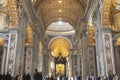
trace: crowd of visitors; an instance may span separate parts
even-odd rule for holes
[[[99,76],[95,78],[94,76],[88,76],[87,75],[86,80],[119,80],[117,75],[111,74],[107,77],[108,76],[99,77],[101,76]]]
[[[5,74],[1,75],[0,73],[0,80],[83,80],[82,77],[79,76],[79,77],[76,76],[72,77],[60,76],[56,77],[50,76],[52,77],[44,76],[43,77],[42,72],[38,72],[36,68],[35,70],[35,74],[34,72],[33,78],[28,72],[28,74],[20,75],[21,74],[14,76],[16,77],[12,77],[8,72],[5,76]],[[86,77],[86,80],[119,80],[118,77],[118,76],[111,74],[107,77],[108,76],[98,77],[94,78],[96,77],[90,75]]]
[[[42,73],[37,71],[37,69],[36,69],[34,74],[33,79],[29,73],[28,74],[24,74],[23,76],[19,74],[14,77],[10,76],[12,75],[8,73],[5,75],[6,74],[1,75],[3,74],[0,74],[0,80],[34,80],[32,79],[37,80],[42,80]]]

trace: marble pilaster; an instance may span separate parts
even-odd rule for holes
[[[21,21],[21,25],[18,27],[20,27],[18,33],[18,38],[17,42],[18,40],[17,45],[18,43],[17,48],[16,62],[15,65],[16,63],[15,70],[15,74],[23,74],[24,72],[24,67],[25,69],[24,64],[24,59],[25,55],[24,57],[25,53],[25,28],[20,28],[22,27],[26,27],[26,23],[28,22],[22,23]],[[23,21],[24,21],[24,20],[23,19]]]
[[[114,52],[115,64],[116,74],[120,79],[120,61],[119,63],[120,59],[120,46],[116,46],[118,45],[114,46]]]
[[[82,36],[81,40],[82,44],[82,73],[83,71],[82,75],[82,79],[85,80],[86,78],[89,74],[89,69],[88,65],[89,67],[88,58],[88,39],[87,32],[83,32],[81,38]]]
[[[24,74],[25,70],[26,58],[25,46],[25,42],[26,36],[25,38],[26,33],[26,29],[28,22],[28,18],[26,14],[25,10],[23,6],[22,0],[19,0],[18,3],[18,7],[19,5],[18,9],[19,15],[18,16],[19,18],[18,29],[19,27],[18,38],[17,52],[16,59],[16,63],[15,74],[22,74],[20,75]]]
[[[82,58],[81,53],[78,53],[77,56],[77,66],[78,74],[76,75],[81,76],[82,76],[82,65],[81,67],[82,62]]]
[[[100,22],[100,18],[99,16],[96,23],[95,21],[95,35],[96,49],[96,53],[97,67],[97,72],[98,76],[108,76],[110,74],[115,73],[114,59],[112,43],[112,35],[110,29],[102,29]]]
[[[4,46],[4,52],[3,50],[4,54],[3,52],[2,64],[1,73],[4,74],[5,73],[6,61],[7,52],[7,48],[8,47]]]
[[[72,66],[72,76],[78,75],[77,74],[78,70],[77,72],[77,59],[76,50],[74,50],[72,54],[71,52],[71,56],[72,64],[71,62]]]
[[[103,45],[104,50],[103,48],[104,51],[105,59],[106,75],[109,76],[109,74],[115,74],[115,67],[114,58],[113,45],[112,34],[110,30],[111,29],[103,29],[102,31]]]
[[[17,47],[18,34],[18,30],[16,29],[10,29],[9,32],[9,39],[8,44],[8,48],[7,52],[8,50],[7,54],[6,67],[5,73],[9,72],[13,77],[15,70],[15,62],[16,64],[15,60],[16,61]]]
[[[32,65],[33,57],[33,51],[32,46],[26,46],[26,50],[25,55],[26,53],[25,58],[25,74],[29,73],[32,74],[32,67],[33,63]]]
[[[106,71],[105,63],[105,59],[103,50],[103,46],[102,33],[101,19],[100,14],[101,16],[99,9],[97,9],[96,12],[96,16],[94,22],[93,20],[93,24],[95,27],[95,44],[96,52],[96,56],[97,70],[97,76],[101,76],[101,77],[105,75],[105,69]]]
[[[96,77],[96,70],[97,66],[96,65],[96,54],[94,45],[89,45],[88,48],[88,60],[90,64],[89,65],[89,71],[90,75]]]
[[[102,33],[100,26],[101,25],[96,25],[95,31],[95,35],[96,49],[96,53],[97,67],[97,72],[98,76],[104,76],[105,74],[106,67],[105,66],[105,58],[103,50],[103,46]]]
[[[42,54],[38,54],[38,67],[37,68],[39,72],[42,72],[42,68],[43,60],[43,55]]]
[[[49,58],[50,60],[49,54],[49,50],[48,52],[47,48],[44,48],[43,59],[43,65],[42,69],[43,67],[42,73],[43,71],[43,75],[49,75],[49,72],[48,74],[49,70]]]
[[[42,42],[39,42],[39,47],[38,60],[38,67],[37,68],[39,72],[42,72],[43,58],[43,49]]]
[[[33,54],[32,67],[32,76],[34,73],[36,68],[37,70],[38,66],[38,62],[39,56],[38,57],[39,53],[39,36],[37,32],[36,31],[34,35],[33,33],[33,47],[32,45],[33,50]]]
[[[69,57],[67,64],[68,62],[68,75],[67,73],[68,77],[71,77],[72,75],[72,59],[70,55],[70,59]],[[70,54],[71,54],[71,53],[70,52]]]

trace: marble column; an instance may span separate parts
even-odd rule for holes
[[[39,55],[38,57],[39,53],[39,42],[40,38],[39,40],[39,35],[36,31],[34,35],[33,33],[33,54],[32,67],[32,76],[34,73],[36,68],[37,70],[38,67],[38,59]]]
[[[71,77],[72,75],[72,56],[71,58],[72,51],[70,51],[70,56],[68,60],[68,77]]]
[[[9,29],[9,39],[8,44],[8,48],[7,52],[8,50],[7,54],[6,67],[5,73],[9,72],[13,77],[15,71],[15,67],[16,63],[15,65],[16,61],[17,47],[18,33],[18,29]]]
[[[6,62],[7,50],[7,46],[4,46],[4,49],[3,53],[4,51],[2,61],[2,66],[1,71],[2,69],[1,74],[3,74],[5,73]]]
[[[32,74],[32,67],[33,63],[32,65],[33,57],[33,51],[32,46],[28,45],[27,47],[26,45],[26,50],[25,55],[26,53],[25,58],[25,74],[29,73]]]
[[[42,73],[43,71],[43,75],[49,75],[49,72],[48,74],[49,70],[49,66],[50,62],[49,64],[50,57],[49,56],[49,52],[47,48],[44,48],[43,59],[43,68],[42,66],[43,70]]]
[[[55,68],[56,68],[55,65],[54,59],[53,54],[52,56],[50,49],[49,52],[49,62],[48,60],[49,64],[48,66],[50,67],[48,68],[49,72],[48,71],[49,75],[50,77],[50,75],[55,76],[56,75],[55,71],[56,73]]]
[[[115,62],[116,74],[119,78],[120,80],[120,46],[115,45],[114,48],[114,54]]]
[[[113,50],[112,39],[112,35],[110,29],[102,29],[102,28],[99,23],[99,20],[97,24],[96,22],[95,32],[95,36],[96,48],[96,52],[97,66],[97,72],[98,76],[108,76],[110,74],[115,73],[114,59]]]
[[[103,50],[103,43],[102,32],[101,19],[100,15],[101,15],[98,9],[97,8],[96,15],[97,17],[96,18],[93,22],[93,24],[95,27],[95,41],[96,55],[96,59],[97,63],[96,61],[97,65],[97,76],[101,76],[101,77],[105,75],[105,69],[106,71],[105,62],[105,58]]]
[[[39,42],[39,47],[38,60],[38,67],[37,68],[39,72],[42,72],[42,68],[43,64],[42,66],[43,62],[43,51],[42,42]]]
[[[82,36],[81,40],[82,44],[82,79],[85,80],[86,78],[89,74],[89,68],[88,55],[88,39],[87,32],[83,32],[81,38]]]
[[[78,75],[77,74],[77,59],[76,50],[74,50],[73,53],[71,53],[72,67],[72,76]]]
[[[15,70],[15,74],[23,74],[24,72],[24,57],[25,53],[24,55],[25,51],[25,28],[22,27],[26,27],[26,23],[28,22],[23,23],[22,21],[20,26],[19,27],[18,36],[17,45],[18,43],[17,48],[16,62],[15,65],[16,63]],[[23,19],[23,21],[24,21],[24,20]]]
[[[25,55],[26,53],[25,57],[26,55],[25,62],[26,62],[25,65],[25,73],[30,73],[33,77],[33,75],[35,71],[36,68],[37,70],[38,66],[38,59],[39,55],[38,57],[39,53],[39,43],[38,45],[39,41],[39,38],[37,33],[34,33],[36,34],[32,34],[34,35],[33,38],[33,44],[32,45],[28,45],[26,46],[26,50]]]
[[[16,66],[15,70],[16,68],[15,73],[16,74],[20,73],[21,75],[24,74],[25,70],[25,60],[26,62],[25,58],[26,54],[25,53],[25,42],[26,36],[25,38],[26,33],[26,29],[28,22],[28,18],[26,14],[25,10],[23,6],[23,4],[21,0],[19,0],[18,4],[19,8],[18,6],[19,16],[18,14],[19,20],[19,28],[18,26],[19,30],[18,39],[17,52],[17,56],[15,57],[17,57],[16,62]]]
[[[96,67],[97,69],[96,62],[96,54],[94,45],[89,45],[88,48],[88,62],[90,63],[89,66],[89,71],[90,75],[96,77]]]
[[[75,76],[76,66],[76,62],[75,61],[76,55],[71,55],[72,61],[72,76]]]
[[[97,75],[102,77],[102,76],[106,75],[106,71],[104,70],[106,70],[105,63],[105,55],[103,51],[103,44],[102,35],[102,31],[100,27],[100,25],[96,25],[95,30],[95,35],[96,49],[96,53],[97,67]]]
[[[81,76],[82,76],[82,68],[81,63],[82,65],[82,59],[81,61],[82,58],[81,53],[77,53],[77,66],[78,74],[76,75]]]
[[[42,68],[43,60],[43,55],[42,54],[38,54],[38,67],[37,68],[39,72],[42,72]]]

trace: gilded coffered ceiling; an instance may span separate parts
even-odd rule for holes
[[[46,30],[48,26],[53,22],[59,21],[63,21],[67,22],[73,26],[75,28],[77,26],[78,20],[82,17],[83,17],[85,10],[87,2],[86,0],[37,0],[35,4],[34,3],[34,7],[38,17],[41,18],[42,21],[45,28]]]

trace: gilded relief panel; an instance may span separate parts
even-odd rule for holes
[[[105,28],[110,28],[115,31],[119,31],[120,29],[119,27],[120,23],[119,25],[120,21],[119,18],[120,20],[120,14],[119,16],[120,11],[120,7],[119,4],[120,6],[120,1],[118,0],[104,0],[104,2],[102,12],[102,26]]]

